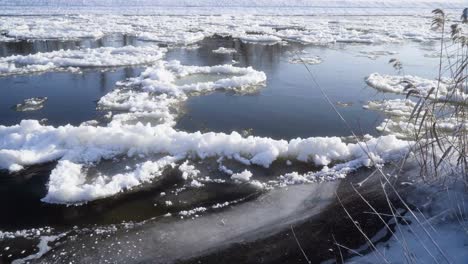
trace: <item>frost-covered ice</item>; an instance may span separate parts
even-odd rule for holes
[[[155,45],[150,45],[141,47],[127,46],[118,48],[110,47],[105,47],[93,49],[69,50],[61,50],[44,53],[39,53],[27,55],[16,55],[0,58],[0,75],[28,74],[38,72],[65,70],[76,71],[76,68],[91,67],[110,67],[132,65],[152,63],[162,58],[166,50]]]
[[[46,97],[32,97],[34,98],[30,98],[26,99],[21,103],[15,105],[14,108],[17,111],[23,112],[24,111],[35,111],[43,108],[45,103],[46,102],[48,98]]]
[[[213,53],[220,54],[230,54],[237,53],[237,51],[236,50],[232,48],[227,48],[221,47],[217,49],[212,51]]]

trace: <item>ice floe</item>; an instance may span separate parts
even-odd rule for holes
[[[408,75],[403,76],[397,75],[390,75],[375,73],[371,73],[366,79],[366,83],[370,86],[381,91],[402,94],[408,94],[411,90],[411,95],[432,99],[452,101],[462,102],[468,100],[468,95],[463,87],[454,87],[450,80],[445,79],[439,80],[441,81],[427,79],[416,76]]]
[[[151,63],[161,59],[165,53],[166,50],[155,45],[148,45],[139,47],[131,46],[127,46],[118,48],[110,47],[105,47],[93,49],[69,50],[61,50],[44,53],[39,53],[27,55],[16,55],[0,58],[0,75],[28,74],[37,72],[67,70],[74,71],[78,68],[89,67],[111,67]]]
[[[243,182],[248,182],[252,176],[252,173],[250,171],[246,170],[243,171],[243,172],[232,174],[231,179],[236,181]]]
[[[213,53],[220,54],[230,54],[237,53],[237,51],[236,50],[232,48],[227,48],[221,47],[217,49],[212,51]]]
[[[34,98],[29,98],[24,100],[22,103],[16,104],[13,108],[17,111],[23,112],[24,111],[35,111],[43,108],[45,103],[46,102],[48,98],[46,97],[32,97]]]
[[[165,167],[170,166],[174,167],[177,158],[168,156],[155,161],[147,161],[137,165],[133,171],[110,176],[104,175],[100,175],[91,182],[86,183],[86,178],[85,167],[81,164],[76,164],[67,160],[59,161],[56,167],[51,173],[48,188],[48,194],[42,200],[45,202],[53,203],[57,201],[61,203],[76,203],[93,200],[110,196],[118,193],[124,190],[128,190],[149,181],[161,175]]]
[[[166,125],[151,126],[140,124],[116,127],[66,126],[58,127],[44,126],[33,120],[24,120],[18,125],[8,127],[0,126],[0,147],[0,167],[16,171],[24,166],[60,159],[56,168],[52,171],[48,194],[43,201],[60,203],[79,202],[108,196],[138,185],[160,174],[161,166],[158,162],[143,164],[131,172],[107,177],[99,177],[90,183],[85,181],[86,177],[84,172],[85,164],[96,163],[103,159],[108,159],[121,155],[132,156],[140,154],[165,154],[176,157],[194,157],[202,159],[210,157],[233,157],[240,156],[253,164],[267,167],[278,158],[287,158],[326,166],[332,162],[349,161],[346,166],[352,168],[373,165],[373,162],[385,162],[402,156],[409,146],[408,142],[399,140],[391,135],[369,140],[362,145],[344,143],[339,137],[298,139],[289,141],[249,136],[245,138],[236,132],[230,134],[218,133],[189,133],[175,130]],[[364,149],[373,157],[372,161]]]

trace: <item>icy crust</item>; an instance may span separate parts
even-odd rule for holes
[[[440,37],[438,33],[430,29],[430,19],[420,17],[384,16],[351,16],[347,17],[329,16],[266,16],[238,15],[244,13],[237,13],[236,16],[221,15],[217,16],[199,16],[195,15],[179,16],[129,16],[104,14],[100,15],[60,16],[8,16],[0,17],[0,31],[5,32],[4,39],[13,41],[20,39],[76,39],[88,37],[97,38],[107,35],[122,34],[142,40],[184,45],[188,45],[215,35],[229,36],[247,42],[270,44],[286,41],[320,45],[339,42],[350,43],[388,43],[401,42],[406,40],[419,41],[429,41]]]
[[[369,140],[361,145],[344,143],[340,138],[334,137],[296,139],[289,141],[258,137],[243,137],[236,132],[230,134],[218,133],[190,133],[178,131],[167,125],[152,126],[140,124],[119,127],[65,126],[60,127],[44,126],[33,120],[23,120],[19,125],[8,127],[0,126],[0,167],[12,170],[18,170],[25,166],[59,159],[57,167],[52,171],[49,186],[49,192],[43,201],[61,203],[76,203],[109,196],[138,185],[160,175],[162,168],[170,165],[174,158],[167,158],[161,161],[143,163],[133,171],[128,173],[99,177],[91,183],[87,182],[83,165],[98,162],[103,159],[109,159],[117,156],[126,155],[130,157],[137,155],[163,154],[174,157],[194,157],[202,159],[210,157],[226,157],[238,159],[241,157],[251,164],[269,167],[272,162],[279,158],[309,162],[318,165],[327,165],[333,162],[348,161],[345,167],[356,168],[373,165],[372,160],[379,163],[400,157],[409,146],[407,142],[388,136]],[[373,159],[369,159],[364,149],[370,152]]]
[[[71,50],[60,50],[51,52],[26,55],[16,55],[0,58],[0,76],[4,75],[27,74],[38,72],[66,70],[75,71],[79,68],[88,67],[111,67],[152,63],[162,58],[166,50],[155,45],[150,45],[141,47],[127,46],[118,48],[110,47],[105,47],[93,49]]]
[[[437,80],[432,80],[410,75],[401,76],[397,75],[390,75],[375,73],[371,73],[366,79],[366,83],[370,86],[378,90],[400,94],[406,94],[411,91],[413,91],[410,95],[433,99],[448,101],[466,102],[468,95],[463,87],[454,87],[449,80],[443,78],[439,84]],[[430,89],[434,89],[432,93]]]

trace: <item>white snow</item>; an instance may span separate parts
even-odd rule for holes
[[[231,175],[231,179],[240,182],[248,182],[252,176],[253,176],[251,172],[247,170],[245,170],[240,173],[236,173]]]
[[[245,68],[235,67],[231,65],[207,66],[186,66],[182,65],[177,61],[159,62],[154,66],[144,71],[139,77],[130,79],[128,82],[124,83],[125,86],[134,86],[141,85],[144,91],[163,93],[178,97],[183,97],[190,92],[207,92],[219,89],[241,89],[251,87],[255,85],[259,85],[266,81],[266,75],[262,72],[257,71],[249,67]],[[221,78],[215,81],[199,82],[187,84],[177,85],[175,80],[195,74],[202,75],[233,75],[227,78]]]
[[[24,100],[23,102],[18,104],[14,107],[16,111],[35,111],[43,108],[44,107],[44,103],[46,102],[48,98],[46,97],[32,97],[34,98],[29,98]]]
[[[384,112],[387,115],[401,117],[409,117],[413,111],[413,110],[416,105],[416,103],[409,99],[390,99],[392,100],[370,101],[365,105],[363,107],[367,109]]]
[[[107,180],[105,176],[99,177],[91,183],[86,183],[83,171],[87,164],[122,155],[132,156],[140,154],[166,154],[176,157],[192,156],[203,159],[209,157],[242,157],[251,163],[267,167],[279,157],[314,163],[318,165],[327,165],[333,162],[348,161],[341,166],[351,169],[374,165],[359,144],[347,144],[337,137],[298,139],[289,141],[250,136],[245,138],[236,132],[230,134],[218,133],[189,133],[175,130],[171,127],[166,125],[151,126],[142,124],[107,127],[80,126],[76,127],[70,125],[58,127],[45,126],[34,120],[24,120],[18,125],[8,127],[0,125],[0,167],[15,170],[20,167],[60,159],[59,163],[52,173],[48,193],[44,201],[61,203],[78,202],[100,198],[115,194],[125,189],[135,187],[160,175],[162,167],[171,164],[175,159],[152,162],[148,161],[130,172],[114,175]],[[393,135],[368,140],[363,146],[370,152],[375,162],[386,162],[402,156],[409,146],[408,142],[396,139]]]
[[[220,47],[217,49],[212,51],[213,53],[220,54],[233,54],[238,52],[234,49],[232,48],[228,48]]]
[[[430,99],[446,100],[451,101],[464,101],[468,99],[468,94],[462,89],[453,87],[450,83],[450,80],[442,79],[439,84],[437,80],[425,79],[417,76],[407,75],[403,76],[395,75],[390,75],[375,73],[373,73],[366,78],[367,85],[381,91],[402,94],[407,94],[410,90],[414,90],[415,92],[410,94],[413,96],[426,97]],[[429,94],[432,88],[434,88],[433,92]],[[409,83],[411,87],[406,88]]]
[[[71,50],[62,50],[43,53],[39,53],[27,55],[14,55],[0,58],[0,75],[27,74],[38,72],[64,70],[69,70],[74,71],[76,67],[110,67],[143,64],[154,62],[162,58],[166,50],[153,45],[139,47],[127,46],[119,48],[109,47],[105,47],[93,49]]]
[[[80,164],[76,164],[67,160],[61,160],[56,167],[51,173],[48,185],[48,193],[41,201],[52,203],[58,202],[61,203],[78,203],[106,197],[114,195],[124,190],[128,190],[147,182],[161,175],[165,167],[170,166],[174,167],[176,158],[168,156],[155,161],[147,161],[136,166],[135,170],[126,173],[122,173],[110,176],[101,175],[90,182],[86,182],[86,175],[84,165]]]
[[[186,180],[190,178],[196,178],[199,174],[201,172],[194,167],[196,166],[190,165],[188,161],[186,161],[180,165],[178,169],[182,172],[182,176],[184,180]],[[197,185],[197,183],[192,181],[193,184],[194,182],[194,185]]]
[[[204,207],[198,207],[190,210],[186,210],[179,212],[179,215],[184,216],[190,216],[198,214],[196,213],[201,213],[206,211],[208,209]]]

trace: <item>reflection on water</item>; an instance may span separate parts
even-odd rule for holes
[[[118,47],[129,45],[138,45],[142,43],[131,36],[116,34],[105,36],[99,39],[94,39],[90,38],[86,39],[74,40],[67,41],[50,39],[48,40],[21,40],[13,42],[0,42],[0,57],[4,57],[12,55],[26,55],[41,52],[47,52],[61,50],[87,48],[95,48],[107,46]]]

